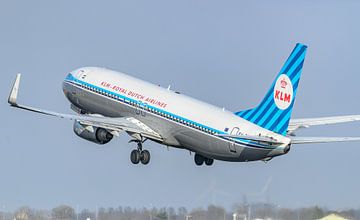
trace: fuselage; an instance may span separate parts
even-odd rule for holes
[[[148,126],[160,135],[163,140],[161,144],[174,147],[183,148],[213,159],[229,161],[246,161],[263,160],[286,153],[290,140],[285,137],[260,127],[226,110],[161,87],[125,74],[102,68],[86,67],[75,70],[68,74],[63,83],[63,91],[70,102],[78,108],[89,114],[98,114],[109,117],[134,117]],[[265,143],[235,138],[228,138],[217,136],[219,134],[235,134],[270,137],[280,140],[285,144],[272,145]]]

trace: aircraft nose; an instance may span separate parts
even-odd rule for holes
[[[62,84],[62,89],[65,96],[67,96],[68,91],[66,87],[66,83],[64,80]]]
[[[69,87],[68,82],[74,80],[74,77],[72,73],[71,72],[67,74],[62,84],[62,88],[63,92],[65,95],[66,96],[68,96],[69,91]]]

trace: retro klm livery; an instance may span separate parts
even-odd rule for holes
[[[303,45],[298,44],[292,52],[290,56],[280,71],[279,75],[276,78],[267,94],[258,107],[253,109],[236,113],[239,116],[261,127],[285,136],[289,125],[291,114],[295,99],[296,93],[299,83],[307,47]]]
[[[360,115],[301,119],[291,119],[291,115],[297,93],[307,48],[304,44],[297,44],[259,105],[251,109],[234,113],[152,84],[125,74],[102,68],[86,67],[75,70],[69,73],[63,83],[63,92],[71,104],[71,108],[78,114],[63,114],[22,105],[17,103],[17,99],[21,74],[17,75],[8,100],[9,104],[13,107],[47,115],[74,120],[73,129],[76,135],[86,140],[99,144],[106,144],[122,132],[126,132],[137,146],[130,154],[130,159],[133,164],[148,164],[150,160],[150,152],[143,148],[143,144],[147,139],[166,146],[185,149],[195,153],[194,160],[197,165],[212,165],[215,160],[241,162],[261,160],[266,161],[289,152],[291,145],[299,144],[350,141],[359,141],[360,137],[295,137],[294,132],[300,128],[305,128],[315,125],[323,125],[360,120]]]

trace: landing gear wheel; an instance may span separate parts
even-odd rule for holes
[[[194,159],[196,165],[199,166],[203,165],[205,159],[202,155],[198,154],[195,154]]]
[[[143,165],[147,165],[150,161],[150,152],[147,150],[143,150],[142,145],[146,140],[141,140],[133,139],[135,140],[130,140],[129,143],[132,142],[136,142],[137,144],[137,149],[132,151],[130,157],[132,163],[135,164],[139,164],[140,161]]]
[[[207,166],[211,166],[213,164],[214,160],[210,158],[205,158],[205,163]]]
[[[143,150],[141,153],[141,162],[143,165],[147,165],[150,161],[150,152],[147,150]]]
[[[141,154],[140,151],[136,150],[133,150],[131,153],[130,157],[131,161],[133,164],[137,164],[139,163],[141,158]]]

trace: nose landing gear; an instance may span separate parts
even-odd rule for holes
[[[140,161],[143,165],[147,165],[150,161],[150,157],[151,159],[150,153],[148,150],[144,150],[142,149],[142,145],[143,141],[135,140],[133,140],[129,142],[136,142],[137,144],[137,149],[133,150],[130,155],[130,159],[133,164],[139,164]]]

